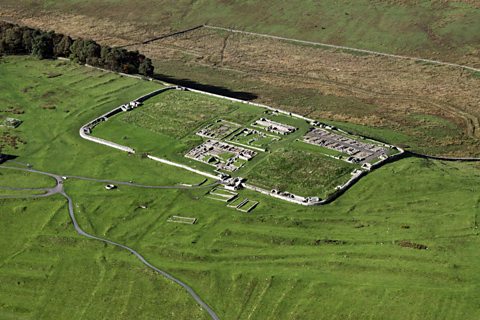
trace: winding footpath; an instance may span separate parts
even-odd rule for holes
[[[42,171],[35,170],[30,168],[23,168],[0,165],[0,169],[4,169],[15,170],[34,173],[45,175],[55,179],[56,183],[54,187],[50,188],[20,188],[0,187],[1,189],[16,190],[38,190],[45,191],[45,194],[17,196],[0,196],[0,199],[25,198],[41,198],[59,194],[66,198],[68,202],[68,207],[69,215],[76,231],[81,236],[119,247],[128,251],[138,259],[146,266],[184,288],[190,295],[209,315],[211,319],[216,320],[220,319],[211,307],[210,308],[190,286],[166,272],[156,267],[145,259],[142,255],[135,250],[125,245],[103,238],[90,234],[83,230],[77,220],[74,212],[73,199],[65,192],[63,183],[64,181],[63,177],[105,183],[113,183],[135,187],[154,189],[181,189],[204,188],[209,188],[218,183],[209,184],[201,186],[197,185],[191,187],[187,186],[155,186],[145,185],[128,182],[90,178],[77,176],[60,175]]]

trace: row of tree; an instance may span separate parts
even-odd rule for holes
[[[67,35],[56,33],[52,31],[48,32],[5,22],[0,22],[0,55],[4,54],[19,55],[30,54],[36,56],[41,59],[49,59],[59,57],[69,58],[82,64],[87,64],[119,72],[133,74],[137,73],[149,76],[153,74],[154,68],[150,59],[141,54],[137,51],[129,51],[125,49],[101,45],[92,40],[77,39],[73,39]]]

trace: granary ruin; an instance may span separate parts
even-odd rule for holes
[[[364,163],[379,158],[386,158],[388,150],[385,147],[372,143],[361,142],[345,136],[331,132],[327,130],[319,128],[313,128],[303,137],[303,141],[310,144],[316,145],[347,154],[349,156],[346,160],[352,163]]]

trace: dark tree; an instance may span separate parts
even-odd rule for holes
[[[69,57],[71,53],[70,48],[71,47],[73,42],[72,38],[66,35],[65,35],[58,34],[54,36],[54,55],[57,57]]]
[[[53,51],[53,42],[52,33],[41,32],[41,33],[35,36],[34,36],[32,44],[32,55],[36,56],[40,59],[46,59],[51,58],[54,56]]]
[[[71,53],[70,58],[75,61],[79,63],[84,64],[86,63],[86,58],[83,51],[84,45],[84,40],[80,38],[75,40],[74,40],[70,48]]]
[[[22,54],[29,53],[24,49],[23,44],[23,32],[21,28],[17,26],[14,26],[14,27],[6,29],[4,36],[5,41],[6,45],[6,53],[13,54]]]
[[[137,51],[131,51],[121,48],[114,48],[100,45],[93,40],[73,39],[66,35],[34,29],[4,22],[0,22],[0,54],[31,54],[41,59],[57,57],[68,57],[81,64],[87,64],[119,72],[130,73],[128,74],[139,73],[146,75],[152,75],[154,69],[151,60],[142,55]]]
[[[24,28],[22,34],[22,46],[25,51],[25,53],[29,53],[32,52],[34,38],[37,33],[35,30],[28,28]]]
[[[0,56],[6,53],[7,51],[7,46],[6,41],[2,38],[0,38]]]
[[[142,62],[140,64],[138,70],[139,73],[146,76],[150,76],[153,75],[154,67],[153,67],[151,59],[148,58],[144,58]]]
[[[100,58],[101,56],[101,47],[95,41],[91,40],[86,40],[84,43],[84,53],[86,58]]]

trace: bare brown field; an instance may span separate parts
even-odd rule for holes
[[[465,70],[370,55],[361,55],[318,47],[294,44],[289,42],[207,29],[202,28],[188,33],[129,48],[137,49],[157,61],[157,72],[175,78],[181,78],[236,90],[248,91],[258,96],[257,100],[319,119],[348,123],[359,126],[346,126],[355,131],[401,145],[412,150],[434,155],[471,156],[480,154],[480,126],[479,121],[480,89],[480,78]],[[153,32],[148,27],[127,23],[120,24],[107,19],[97,20],[88,16],[55,14],[37,14],[33,16],[29,13],[3,10],[3,15],[27,25],[54,30],[77,36],[89,37],[109,45],[124,45],[149,39],[170,32],[169,27]]]
[[[91,16],[52,11],[38,11],[34,13],[29,10],[12,9],[3,7],[0,10],[0,19],[46,30],[53,30],[57,32],[67,34],[73,37],[77,37],[93,39],[98,42],[108,44],[112,46],[123,46],[135,42],[140,42],[168,32],[169,28],[157,28],[153,32],[151,28],[143,28],[141,23],[133,23],[126,21],[119,22],[105,18],[101,19]]]

